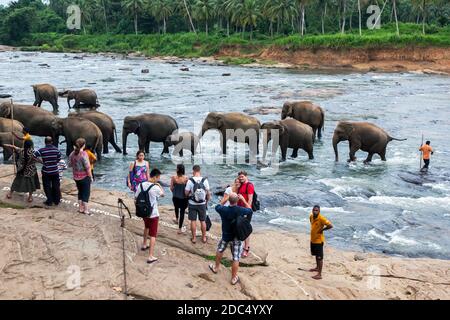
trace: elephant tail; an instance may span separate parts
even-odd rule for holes
[[[323,109],[321,109],[321,126],[323,133],[324,131],[325,115],[325,113]]]
[[[402,139],[391,137],[389,136],[388,138],[389,142],[394,140],[397,141],[405,141],[408,139],[406,138]]]
[[[114,128],[115,140],[116,144],[118,141],[117,132],[116,128]]]

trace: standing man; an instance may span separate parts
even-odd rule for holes
[[[148,190],[150,204],[153,208],[150,217],[146,218],[143,218],[145,227],[144,230],[143,244],[141,248],[142,251],[149,249],[149,256],[146,262],[150,264],[155,262],[159,259],[154,256],[154,251],[156,240],[158,228],[159,219],[158,200],[160,197],[164,197],[164,193],[163,189],[159,183],[160,178],[161,174],[160,170],[154,168],[150,173],[150,177],[149,181],[146,181],[136,187],[135,199],[137,199],[141,191],[141,185],[144,192]],[[150,246],[147,246],[147,238],[150,237]]]
[[[241,184],[238,190],[238,194],[239,198],[238,206],[246,208],[252,208],[253,199],[255,191],[254,185],[249,181],[247,171],[242,171],[238,173],[238,178]],[[250,249],[250,237],[245,240],[244,245],[243,254],[242,252],[242,257],[248,257]],[[252,215],[249,215],[248,218],[251,223]]]
[[[47,199],[44,203],[45,206],[59,205],[61,200],[60,181],[58,164],[61,159],[61,154],[58,148],[53,145],[53,141],[51,137],[45,137],[45,147],[35,151],[34,156],[41,159],[43,165],[42,168],[42,179],[44,191]]]
[[[430,163],[430,154],[432,155],[434,154],[433,149],[430,145],[430,141],[426,141],[426,143],[419,148],[419,151],[421,151],[423,155],[424,165],[421,171],[427,171]]]
[[[191,228],[191,232],[192,236],[191,241],[194,245],[196,242],[196,225],[197,217],[199,221],[200,220],[202,236],[202,242],[207,243],[206,230],[207,202],[211,199],[210,188],[209,183],[206,177],[202,177],[201,173],[201,169],[199,165],[193,165],[193,175],[188,181],[185,188],[185,193],[186,197],[189,197],[188,212],[188,218],[190,222]]]
[[[239,198],[236,193],[231,193],[229,196],[229,206],[217,205],[215,209],[220,215],[222,220],[222,237],[218,244],[216,255],[215,264],[210,264],[209,267],[214,274],[218,272],[223,254],[229,244],[231,251],[233,260],[232,265],[232,275],[231,284],[234,285],[239,282],[238,272],[239,262],[243,248],[242,241],[238,240],[236,237],[234,229],[233,222],[239,215],[248,217],[254,212],[249,208],[244,208],[237,205]]]
[[[310,269],[311,272],[317,272],[317,275],[313,276],[312,278],[317,280],[322,279],[323,255],[324,256],[323,250],[325,238],[323,232],[324,231],[333,228],[332,224],[325,217],[320,214],[320,205],[315,205],[311,214],[310,213],[311,233],[311,255],[316,256],[316,268]]]

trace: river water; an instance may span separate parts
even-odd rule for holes
[[[303,233],[309,231],[308,215],[313,204],[321,204],[323,214],[336,226],[326,234],[328,243],[339,248],[378,252],[411,257],[428,257],[450,259],[450,155],[448,144],[450,133],[450,77],[407,73],[309,73],[287,70],[206,65],[191,61],[182,62],[191,70],[185,73],[179,70],[181,65],[141,59],[124,59],[101,56],[85,56],[81,61],[70,54],[5,52],[0,54],[0,93],[11,93],[16,102],[33,103],[34,99],[31,84],[51,82],[60,90],[67,88],[94,88],[98,94],[102,112],[109,114],[115,121],[120,139],[124,116],[151,112],[169,114],[177,120],[180,128],[193,131],[194,125],[202,122],[209,111],[236,111],[259,106],[281,106],[285,100],[312,100],[326,109],[326,120],[323,140],[315,145],[313,161],[308,161],[306,153],[300,150],[300,157],[281,164],[278,169],[246,164],[226,164],[219,152],[216,133],[208,132],[202,140],[203,157],[198,155],[195,161],[202,163],[203,171],[214,187],[229,184],[240,169],[248,171],[262,202],[263,211],[254,216],[257,228],[280,228]],[[335,164],[331,139],[337,120],[370,121],[384,128],[394,137],[409,139],[403,142],[393,141],[388,145],[387,162],[382,162],[376,155],[371,165],[361,164],[367,154],[361,152],[357,154],[359,161],[355,164],[347,164],[348,143],[340,143],[340,162]],[[111,151],[96,168],[96,172],[102,175],[97,182],[99,187],[124,190],[127,167],[137,149],[137,136],[129,135],[128,157]],[[432,142],[435,152],[429,173],[425,176],[418,175],[421,135]],[[161,157],[162,144],[152,143],[150,160],[151,166],[160,168],[167,176],[173,172],[175,166],[170,156]],[[256,115],[262,122],[280,118],[278,114]],[[67,107],[63,98],[60,102],[61,117],[67,115]],[[175,160],[190,164],[190,155]],[[213,220],[218,220],[217,215],[210,209]],[[145,68],[151,70],[147,75],[140,72]],[[51,106],[45,102],[42,106],[51,111]],[[222,73],[231,73],[230,77],[223,77]],[[168,196],[162,203],[171,203]]]

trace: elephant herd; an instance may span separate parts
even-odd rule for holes
[[[65,90],[60,95],[53,86],[46,84],[33,86],[36,98],[34,105],[14,104],[12,109],[11,102],[0,103],[0,145],[11,142],[14,138],[11,132],[11,125],[16,135],[21,135],[22,128],[27,127],[31,135],[52,137],[55,144],[58,145],[60,136],[64,136],[67,145],[66,152],[68,156],[72,152],[75,141],[81,137],[85,139],[87,147],[96,152],[99,161],[103,153],[109,153],[109,143],[117,151],[127,155],[127,139],[129,134],[137,134],[139,149],[149,153],[151,142],[163,143],[163,153],[169,153],[169,146],[175,146],[174,153],[183,156],[183,150],[189,150],[194,156],[201,138],[210,129],[218,130],[222,134],[221,145],[222,153],[226,154],[228,140],[248,143],[251,155],[259,155],[260,134],[263,133],[263,158],[265,159],[270,140],[275,140],[273,133],[278,133],[278,143],[272,143],[272,154],[280,147],[282,161],[286,160],[288,148],[293,148],[292,157],[297,158],[299,149],[304,150],[310,159],[314,159],[313,149],[316,138],[321,139],[324,130],[325,112],[321,107],[309,101],[297,101],[284,103],[281,113],[281,119],[261,124],[257,118],[238,112],[210,112],[205,119],[198,136],[191,132],[178,133],[179,128],[175,119],[167,115],[153,113],[124,117],[122,136],[122,151],[117,144],[117,136],[116,127],[111,117],[104,113],[92,109],[84,112],[71,113],[65,118],[58,117],[53,113],[39,107],[43,100],[51,102],[55,112],[58,108],[57,99],[58,95],[67,96],[69,107],[71,99],[75,99],[75,107],[86,105],[98,107],[97,95],[92,90],[86,89],[78,91]],[[365,163],[370,162],[374,154],[378,154],[382,160],[386,160],[386,147],[391,140],[401,140],[392,137],[381,128],[372,123],[341,121],[337,124],[332,140],[336,162],[339,158],[337,146],[340,141],[349,141],[349,161],[356,161],[355,154],[359,149],[368,153]],[[4,149],[4,159],[7,160],[11,155]],[[243,133],[244,139],[238,139],[239,133]],[[252,136],[249,132],[254,132],[253,141]],[[15,121],[8,120],[13,116]]]

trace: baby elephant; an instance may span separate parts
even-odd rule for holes
[[[199,144],[199,140],[198,136],[191,132],[186,132],[178,133],[176,130],[172,135],[168,136],[166,140],[166,146],[175,146],[173,153],[174,155],[179,154],[182,158],[183,154],[183,150],[187,150],[191,151],[192,155],[196,155],[198,144]]]
[[[60,95],[67,96],[67,101],[69,108],[74,108],[76,109],[81,108],[97,108],[99,107],[97,95],[95,91],[91,89],[84,89],[80,90],[67,90]],[[70,101],[74,99],[75,101],[73,107],[70,105]]]

